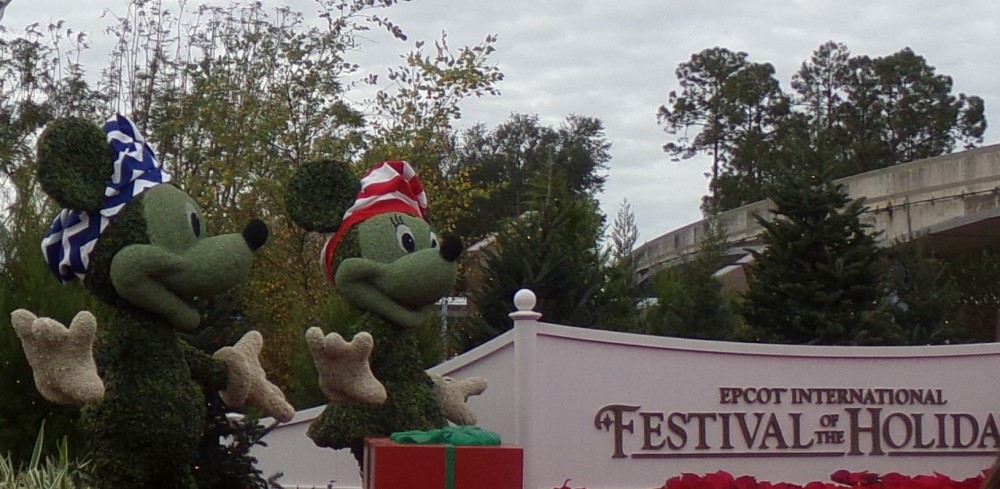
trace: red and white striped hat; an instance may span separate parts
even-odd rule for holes
[[[420,180],[408,162],[402,161],[385,161],[371,169],[361,180],[361,188],[354,203],[345,213],[341,224],[336,232],[326,243],[321,254],[321,263],[328,280],[333,281],[334,254],[344,234],[354,226],[376,215],[392,212],[397,212],[423,218],[427,208],[427,198]]]

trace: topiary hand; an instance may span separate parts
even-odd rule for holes
[[[344,405],[355,402],[378,405],[384,403],[387,397],[385,388],[375,377],[370,369],[369,360],[374,344],[372,336],[366,332],[357,333],[349,343],[338,334],[334,333],[324,336],[321,329],[317,327],[310,327],[306,333],[306,341],[319,374],[319,382],[321,390],[332,403]]]
[[[69,328],[51,318],[38,318],[28,310],[19,309],[11,312],[11,322],[21,342],[34,377],[35,385],[44,398],[56,404],[69,405],[79,405],[99,401],[104,397],[104,385],[97,372],[92,350],[97,321],[89,311],[81,311],[73,319]]]
[[[477,420],[475,413],[465,404],[469,397],[480,394],[486,390],[487,382],[485,378],[475,377],[463,380],[457,380],[435,374],[428,374],[434,383],[434,390],[443,414],[447,420],[459,426],[476,424]]]
[[[212,355],[223,365],[227,372],[227,388],[219,393],[222,399],[229,407],[239,408],[248,405],[257,409],[281,422],[289,422],[295,414],[294,409],[286,400],[280,389],[268,380],[258,358],[263,345],[263,338],[258,331],[249,331],[234,346],[221,348]]]

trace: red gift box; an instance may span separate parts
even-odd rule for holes
[[[455,446],[439,444],[404,444],[396,443],[387,438],[366,438],[363,475],[365,489],[522,489],[523,477],[523,450],[519,447],[506,445],[496,446]]]

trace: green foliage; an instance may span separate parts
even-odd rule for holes
[[[106,325],[99,339],[103,351],[101,372],[107,392],[102,402],[84,407],[82,421],[87,434],[95,472],[101,476],[95,482],[96,487],[145,487],[159,485],[166,487],[194,487],[194,482],[189,461],[201,437],[206,410],[201,390],[191,377],[185,355],[172,328],[163,322],[138,312],[134,315],[122,310],[112,322]]]
[[[394,89],[384,89],[377,92],[373,101],[375,116],[373,123],[376,136],[375,145],[387,147],[402,145],[409,146],[397,156],[404,156],[422,176],[442,172],[439,162],[419,157],[425,155],[444,156],[450,147],[450,134],[453,121],[462,118],[458,102],[468,97],[499,96],[497,85],[504,77],[495,65],[490,64],[489,55],[495,51],[496,36],[490,34],[478,45],[464,47],[455,52],[448,46],[447,34],[443,33],[434,43],[434,54],[424,53],[424,41],[417,41],[413,50],[403,56],[404,64],[389,70],[387,77]],[[368,159],[369,164],[378,162]]]
[[[514,114],[510,119],[490,131],[480,124],[464,132],[456,151],[450,158],[452,171],[460,175],[467,170],[468,178],[481,192],[475,194],[470,204],[470,210],[455,223],[454,232],[472,242],[499,230],[498,224],[532,210],[538,210],[534,196],[535,190],[539,185],[548,186],[557,177],[571,194],[594,198],[602,190],[606,177],[604,173],[610,160],[610,144],[605,136],[603,123],[595,118],[580,116],[569,116],[563,125],[554,128],[542,125],[537,116]]]
[[[762,342],[843,345],[896,344],[900,342],[900,333],[881,308],[883,271],[875,236],[860,219],[865,209],[861,200],[850,200],[841,186],[820,175],[791,175],[785,184],[774,187],[771,196],[775,204],[774,221],[758,217],[758,221],[765,229],[762,239],[764,251],[750,250],[755,259],[749,273],[749,288],[744,298],[743,316],[755,339]]]
[[[269,13],[260,5],[198,8],[197,13],[166,7],[164,2],[131,2],[111,32],[118,40],[110,67],[104,73],[102,90],[120,99],[121,111],[130,113],[154,139],[159,155],[174,175],[205,207],[206,222],[218,227],[240,226],[253,215],[269,215],[277,222],[276,231],[249,290],[252,314],[273,330],[264,364],[283,367],[275,376],[295,385],[315,386],[315,372],[295,373],[313,368],[307,357],[287,355],[291,351],[302,352],[302,331],[339,298],[326,288],[314,260],[319,241],[285,224],[279,194],[288,175],[298,163],[322,156],[344,159],[355,157],[361,148],[360,115],[345,104],[345,78],[359,68],[343,60],[343,53],[359,46],[357,36],[369,21],[402,39],[402,30],[383,17],[369,14],[368,9],[391,6],[395,1],[351,2],[341,11],[339,3],[322,2],[326,27],[306,26],[300,14],[282,8]],[[458,116],[457,101],[467,96],[494,93],[500,72],[484,63],[494,41],[489,37],[483,45],[461,50],[447,61],[440,57],[449,50],[442,38],[436,56],[418,55],[408,58],[410,73],[394,80],[420,89],[399,97],[408,101],[401,108],[433,100],[425,119],[438,126]],[[37,97],[30,103],[15,104],[9,114],[22,117],[26,134],[4,138],[4,142],[27,142],[4,153],[22,152],[30,158],[32,132],[68,106],[41,106]],[[40,45],[26,43],[12,47],[39,59]],[[112,338],[102,357],[115,356],[123,340]],[[116,220],[119,230],[131,227],[128,209]],[[425,80],[437,84],[436,96],[427,96]],[[25,100],[42,85],[38,82],[22,91]],[[104,250],[113,255],[117,242],[109,237]],[[28,301],[14,299],[10,303],[39,310]],[[104,116],[104,104],[74,104],[79,107],[98,107]],[[20,65],[9,72],[18,75],[30,72]],[[102,289],[96,273],[87,282]],[[57,57],[52,65],[36,65],[56,72]],[[381,99],[390,107],[397,102],[390,97]],[[3,57],[20,62],[31,56]],[[16,342],[9,342],[12,351],[20,351]],[[30,204],[31,193],[25,193],[24,203]],[[58,297],[43,291],[38,297]],[[19,101],[16,93],[5,100]],[[479,76],[470,72],[482,68]]]
[[[57,444],[56,454],[43,457],[43,448],[45,441],[44,422],[39,428],[30,459],[26,465],[18,463],[8,455],[0,456],[0,487],[15,489],[85,489],[89,486],[83,482],[89,475],[89,464],[87,460],[71,460],[69,454],[69,444],[65,436]]]
[[[723,229],[715,222],[709,221],[705,227],[699,251],[692,260],[684,264],[664,271],[653,278],[652,292],[658,303],[647,312],[645,333],[658,335],[700,339],[731,340],[738,336],[740,324],[736,303],[722,293],[722,285],[713,275],[724,263],[724,254],[729,246]]]
[[[83,437],[78,426],[79,411],[75,408],[54,405],[42,397],[36,390],[32,373],[13,328],[5,325],[0,330],[0,389],[4,394],[4,402],[0,403],[0,453],[8,454],[15,464],[24,463],[30,456],[31,441],[43,421],[47,423],[50,431],[58,437],[65,437],[75,446],[83,444]],[[103,325],[108,315],[107,311],[80,287],[60,284],[52,277],[37,246],[41,239],[40,229],[34,232],[22,234],[18,238],[27,242],[4,247],[5,255],[9,257],[0,272],[0,314],[8,318],[14,309],[27,308],[42,317],[51,317],[66,325],[79,310],[91,310]],[[45,448],[48,453],[55,448],[51,440]]]
[[[896,326],[885,328],[886,314],[868,306],[884,299],[874,290],[875,258],[866,258],[865,239],[844,238],[850,234],[862,236],[853,223],[819,223],[818,218],[794,213],[823,212],[822,199],[830,206],[847,206],[840,215],[860,214],[857,207],[831,196],[820,198],[828,184],[807,181],[815,172],[811,161],[825,161],[824,179],[833,179],[947,153],[959,145],[968,149],[981,142],[986,125],[982,98],[953,93],[952,78],[942,75],[908,47],[885,57],[853,56],[844,44],[828,42],[818,47],[791,78],[791,91],[783,92],[770,64],[751,62],[748,54],[721,48],[705,49],[679,65],[676,73],[680,87],[659,110],[659,120],[674,139],[663,148],[678,160],[705,154],[712,158],[710,193],[702,206],[710,214],[774,196],[799,209],[767,226],[768,238],[779,241],[783,247],[762,251],[750,294],[744,311],[748,323],[760,328],[752,338],[764,341],[866,344],[896,342],[919,344],[984,336],[994,317],[982,300],[967,296],[957,317],[947,312],[954,299],[954,286],[933,283],[944,275],[936,263],[899,254],[893,259],[884,288],[889,291],[888,310]],[[815,190],[816,202],[789,200],[790,188],[788,179]],[[960,270],[952,262],[949,276],[976,274],[978,269]],[[681,281],[679,269],[661,287]],[[810,280],[795,280],[796,272]],[[678,289],[674,293],[686,296],[687,290]]]
[[[606,281],[601,293],[604,298],[600,313],[600,324],[604,327],[612,330],[636,332],[640,330],[640,316],[637,304],[641,297],[637,280],[637,264],[633,251],[638,238],[638,229],[628,200],[624,199],[611,229],[606,269]]]
[[[885,281],[885,288],[888,292],[888,310],[903,333],[901,343],[911,345],[940,344],[962,341],[966,339],[955,320],[961,294],[956,283],[946,280],[946,269],[943,261],[930,255],[918,244],[898,245],[892,249]]]
[[[51,220],[51,208],[38,191],[36,178],[37,164],[35,143],[43,126],[57,117],[94,117],[100,110],[102,117],[109,99],[107,95],[93,90],[85,80],[85,71],[79,60],[89,44],[86,33],[72,31],[59,21],[40,28],[37,23],[27,27],[22,34],[12,39],[0,39],[0,181],[6,190],[1,198],[5,212],[3,222],[4,239],[0,243],[0,254],[3,266],[0,270],[0,312],[6,318],[15,308],[28,308],[39,315],[53,318],[67,325],[79,310],[91,310],[98,318],[99,324],[106,324],[108,311],[80,287],[71,285],[62,286],[52,277],[39,251],[39,244]],[[35,389],[32,374],[16,336],[9,326],[0,330],[0,391],[4,392],[4,402],[0,404],[0,453],[8,453],[11,464],[20,465],[29,460],[33,437],[44,419],[50,432],[56,435],[45,442],[44,452],[57,450],[54,441],[64,437],[71,446],[82,444],[77,409],[56,406],[43,399]]]
[[[677,137],[663,148],[675,158],[686,159],[702,153],[711,156],[710,193],[703,205],[709,213],[729,209],[762,199],[770,185],[788,170],[806,171],[799,164],[815,152],[829,159],[831,179],[948,153],[959,143],[968,149],[981,142],[986,126],[983,100],[978,96],[952,95],[952,78],[936,73],[934,68],[908,47],[885,57],[852,56],[845,45],[829,42],[819,47],[792,78],[790,94],[782,91],[771,64],[750,62],[748,54],[717,47],[703,50],[679,65],[676,72],[681,91],[669,93],[668,103],[659,108],[658,117],[668,134]],[[692,138],[687,135],[692,129],[697,131]]]
[[[205,428],[201,444],[194,460],[194,473],[199,488],[214,489],[269,489],[273,487],[255,465],[257,459],[249,454],[253,446],[263,444],[262,439],[271,429],[261,425],[256,416],[231,418],[226,415],[231,412],[222,402],[216,393],[206,394],[209,400]]]
[[[477,344],[509,329],[512,325],[507,315],[513,308],[513,293],[522,288],[530,288],[542,299],[536,309],[547,321],[580,326],[597,326],[600,321],[599,314],[602,288],[605,282],[604,257],[597,244],[602,227],[602,219],[595,202],[586,197],[572,194],[565,188],[554,184],[551,195],[542,194],[536,197],[537,210],[529,211],[512,220],[496,235],[495,240],[486,251],[478,284],[470,289],[470,297],[482,320],[481,333],[472,337]]]
[[[344,213],[353,203],[359,189],[358,179],[345,163],[321,160],[304,164],[289,180],[285,192],[285,208],[291,220],[307,230],[317,232],[334,232],[339,227]]]
[[[461,179],[467,177],[479,191],[471,199],[470,208],[478,210],[455,223],[462,236],[488,236],[466,266],[470,304],[480,318],[449,329],[450,340],[470,348],[509,329],[513,295],[520,288],[529,287],[543,299],[538,308],[547,321],[631,331],[639,330],[638,295],[634,281],[634,260],[631,254],[638,233],[626,202],[616,220],[608,249],[603,249],[604,219],[596,204],[596,196],[604,186],[610,148],[600,119],[570,115],[562,125],[554,128],[541,125],[537,116],[515,115],[491,131],[480,125],[464,132],[454,158],[454,173]]]
[[[370,102],[372,113],[368,120],[371,124],[371,136],[367,142],[367,149],[361,160],[364,170],[381,161],[402,160],[409,162],[418,173],[430,199],[427,218],[441,232],[456,233],[467,241],[472,238],[459,229],[458,224],[477,211],[471,204],[473,199],[485,193],[471,179],[468,170],[457,169],[451,157],[455,149],[453,122],[461,118],[460,103],[468,97],[499,96],[498,84],[504,76],[489,58],[495,50],[496,36],[488,35],[482,43],[455,51],[448,45],[446,34],[434,42],[434,54],[427,54],[425,41],[417,41],[411,51],[402,57],[404,63],[391,69],[385,78],[390,82],[386,88],[380,89]],[[367,81],[377,85],[379,77],[373,74]]]
[[[759,201],[761,191],[771,178],[766,167],[777,147],[775,137],[779,132],[776,127],[790,114],[790,101],[781,91],[772,65],[749,62],[747,53],[730,51],[724,48],[711,48],[692,55],[691,59],[677,67],[676,74],[682,90],[681,94],[671,91],[667,104],[658,109],[658,118],[670,135],[678,135],[677,140],[664,146],[664,150],[676,158],[689,158],[701,153],[708,153],[712,158],[710,181],[710,194],[703,207],[710,212],[736,207],[741,204],[723,201],[732,191],[723,191],[722,187],[732,187],[734,182],[723,182],[724,177],[736,175],[744,179],[740,188],[754,194],[741,198],[746,202]],[[691,140],[686,134],[691,127],[701,128]]]
[[[832,79],[833,83],[842,85],[834,92],[842,94],[843,104],[832,104],[832,129],[842,155],[838,162],[843,169],[833,177],[862,172],[948,153],[960,142],[968,149],[981,142],[986,125],[981,97],[951,94],[953,82],[949,76],[937,74],[925,59],[906,47],[898,52],[881,58],[870,59],[866,56],[856,56],[845,61],[849,73],[846,79]],[[848,52],[843,44],[827,43],[819,48],[819,56],[828,51]],[[802,85],[816,82],[807,76],[798,76]]]
[[[39,182],[49,195],[64,208],[91,211],[99,210],[104,201],[104,188],[112,169],[107,142],[101,128],[86,119],[78,118],[61,118],[48,124],[38,143],[38,176]]]
[[[961,332],[958,341],[977,341],[982,342],[997,341],[997,312],[1000,308],[1000,286],[996,279],[1000,270],[1000,248],[996,246],[941,258],[945,266],[945,281],[952,284],[960,291],[957,310],[953,320],[954,328]]]
[[[85,37],[54,23],[46,33],[30,29],[24,39],[0,42],[0,178],[13,184],[10,204],[32,211],[7,226],[17,245],[4,250],[4,267],[16,260],[36,260],[40,287],[35,287],[22,272],[11,268],[4,284],[4,307],[25,307],[66,322],[76,310],[93,307],[93,301],[72,288],[57,288],[37,254],[38,233],[24,238],[23,223],[35,225],[49,204],[35,192],[34,142],[41,127],[56,116],[106,117],[110,99],[120,112],[129,114],[147,135],[176,182],[200,203],[211,233],[239,230],[251,217],[262,216],[273,225],[269,245],[263,249],[247,292],[244,313],[257,319],[268,341],[262,362],[298,406],[317,400],[316,374],[302,342],[302,332],[341,303],[314,263],[321,240],[289,224],[281,196],[290,173],[304,161],[326,158],[353,162],[365,159],[364,150],[397,147],[421,161],[436,161],[452,120],[459,117],[458,102],[467,97],[495,94],[501,73],[487,62],[496,38],[488,37],[482,45],[451,51],[442,37],[435,55],[422,54],[421,43],[391,79],[400,92],[382,91],[374,115],[384,116],[397,109],[400,125],[370,124],[349,103],[348,89],[377,79],[354,80],[361,68],[347,61],[344,54],[361,46],[362,34],[373,26],[405,40],[401,28],[373,11],[394,5],[396,0],[319,1],[320,23],[310,25],[301,14],[282,7],[270,10],[260,3],[189,7],[185,2],[129,1],[124,12],[111,12],[117,23],[108,31],[116,42],[109,66],[103,70],[98,92],[85,85],[79,53],[87,46]],[[9,435],[15,448],[29,445],[19,441],[43,416],[58,417],[30,388],[30,372],[9,327],[0,331],[0,349],[18,368],[0,369],[0,381],[24,387],[24,394],[0,408],[12,412],[0,420],[0,440]],[[101,241],[94,259],[101,262],[146,232],[135,205],[118,215],[111,234]],[[107,360],[125,352],[136,341],[113,333],[102,333],[97,361],[103,370]],[[199,427],[187,404],[178,399],[178,408],[167,407],[168,417],[147,430],[153,437],[165,426]],[[158,476],[112,468],[113,461],[97,456],[96,462],[115,484],[133,478]],[[96,271],[88,276],[87,286],[119,306],[106,273]],[[130,419],[149,421],[156,411],[142,402],[137,388]],[[165,361],[167,370],[177,359],[170,353],[162,355],[138,345],[133,357]],[[87,409],[91,427],[106,424],[116,413]],[[430,190],[448,180],[437,166],[427,180]],[[161,447],[124,447],[128,449],[148,448],[168,458],[178,448],[167,442]],[[432,347],[422,347],[420,365],[441,354]],[[191,384],[183,379],[170,379],[192,400]],[[121,424],[134,433],[146,433],[132,422]],[[114,374],[108,385],[131,380]],[[98,313],[101,330],[113,324]],[[46,309],[49,300],[69,313]],[[158,383],[148,387],[157,393],[168,386]],[[204,340],[212,333],[204,331],[191,340]],[[53,40],[51,47],[38,42],[44,36]],[[166,441],[182,434],[163,432]],[[429,328],[417,332],[435,338]],[[176,468],[163,483],[183,470]],[[72,48],[59,50],[70,39]]]

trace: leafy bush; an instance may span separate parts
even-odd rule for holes
[[[68,441],[66,437],[62,438],[58,445],[57,455],[42,457],[42,450],[44,439],[44,423],[38,433],[30,461],[26,466],[16,466],[10,454],[0,457],[0,487],[12,489],[84,489],[88,487],[82,480],[86,474],[88,462],[84,460],[71,460],[69,456]]]

